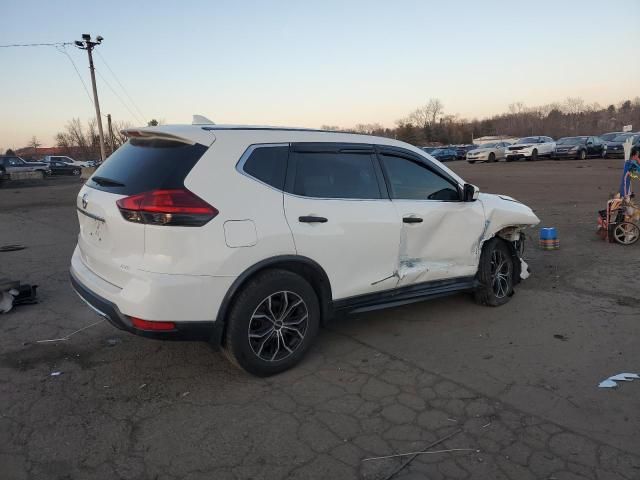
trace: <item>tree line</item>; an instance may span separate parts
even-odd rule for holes
[[[532,135],[546,135],[555,139],[566,136],[587,135],[597,135],[605,132],[620,131],[624,125],[633,125],[635,131],[640,131],[640,97],[603,107],[596,103],[588,104],[581,98],[569,97],[563,102],[534,107],[529,107],[520,102],[509,105],[508,111],[488,118],[467,120],[447,113],[442,102],[435,98],[396,121],[394,128],[385,127],[378,123],[359,124],[346,128],[333,125],[323,125],[321,129],[381,136],[398,139],[418,146],[442,144],[470,144],[475,138],[486,136],[522,137]],[[56,144],[65,154],[81,160],[98,159],[100,153],[98,132],[95,119],[83,123],[75,117],[55,136]],[[133,126],[127,122],[113,122],[113,136],[106,135],[107,152],[111,153],[128,140],[120,131]],[[34,149],[41,145],[34,136],[28,145]],[[165,122],[152,119],[147,125],[157,125]]]
[[[556,139],[567,136],[596,135],[613,131],[620,131],[624,125],[633,125],[635,131],[640,131],[640,97],[603,107],[596,103],[588,104],[581,98],[571,97],[562,102],[533,107],[528,107],[521,102],[510,104],[507,112],[483,119],[465,119],[446,113],[443,103],[438,99],[431,99],[425,104],[397,121],[394,128],[385,128],[379,123],[359,124],[352,128],[324,125],[323,129],[375,135],[395,138],[418,146],[434,144],[463,144],[470,143],[476,138],[487,136],[521,137],[533,135],[546,135]]]

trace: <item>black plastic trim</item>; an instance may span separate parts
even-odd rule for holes
[[[336,313],[359,313],[408,304],[450,295],[466,291],[472,291],[479,286],[474,276],[469,277],[460,277],[452,279],[431,281],[370,294],[356,296],[334,301],[333,306]]]
[[[176,329],[167,331],[148,331],[135,328],[128,317],[121,312],[116,305],[93,292],[83,284],[70,272],[71,285],[76,292],[94,311],[108,320],[110,324],[121,330],[143,337],[161,340],[194,341],[204,341],[212,343],[215,347],[219,347],[222,330],[217,322],[181,321],[175,323]]]

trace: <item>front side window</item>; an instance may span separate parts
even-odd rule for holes
[[[249,175],[281,191],[284,187],[289,146],[280,146],[262,146],[256,147],[252,150],[244,164],[243,170]]]
[[[381,195],[374,167],[372,154],[368,153],[314,152],[295,152],[296,161],[295,178],[293,188],[293,193],[302,196],[318,198],[364,199],[380,199]]]
[[[382,154],[381,158],[387,174],[393,199],[422,200],[459,201],[460,197],[457,187],[447,180],[420,163],[405,158],[387,154]]]

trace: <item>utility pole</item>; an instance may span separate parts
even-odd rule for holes
[[[109,141],[111,149],[111,155],[115,151],[114,138],[112,127],[112,123],[111,114],[107,114],[108,126],[109,137]]]
[[[89,65],[91,76],[94,99],[94,104],[96,112],[96,117],[98,126],[101,155],[101,161],[104,162],[106,158],[104,136],[101,117],[96,85],[94,64],[93,63],[92,51],[95,46],[100,45],[103,39],[103,36],[97,36],[96,41],[92,41],[90,34],[82,34],[83,41],[75,41],[75,45],[79,48],[88,51]]]

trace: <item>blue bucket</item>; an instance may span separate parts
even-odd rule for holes
[[[543,227],[540,231],[540,240],[552,240],[557,238],[557,232],[555,227]]]

